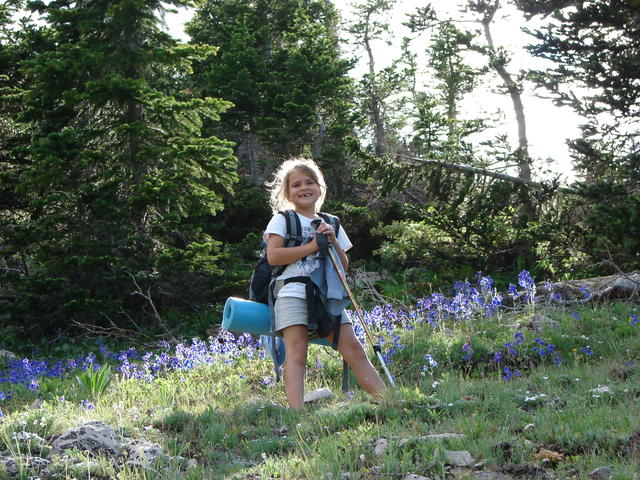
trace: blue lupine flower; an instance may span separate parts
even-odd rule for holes
[[[582,347],[581,350],[582,352],[589,356],[594,356],[594,352],[592,351],[590,346],[584,346],[586,347]]]
[[[516,332],[514,336],[515,338],[515,344],[518,345],[524,342],[525,340],[524,335],[520,332]]]
[[[591,295],[589,291],[588,287],[583,285],[583,286],[580,287],[580,290],[583,295],[584,300],[585,299],[589,299]]]
[[[425,354],[425,359],[427,362],[427,364],[423,365],[422,369],[422,373],[428,372],[437,367],[438,365],[437,361],[429,354]]]
[[[579,313],[574,311],[573,313],[572,311],[572,317],[577,320],[580,320],[581,318],[580,314]]]
[[[0,401],[2,401],[6,399],[7,398],[4,392],[2,391],[0,391]]]
[[[514,296],[517,297],[518,295],[517,289],[515,285],[511,283],[510,282],[508,289],[509,293]]]
[[[81,404],[81,407],[84,409],[89,410],[93,410],[95,407],[93,403],[87,400],[83,400]]]
[[[511,343],[508,342],[503,345],[507,350],[507,353],[510,355],[517,356],[518,353]]]
[[[522,270],[518,275],[518,284],[523,288],[527,290],[530,290],[534,285],[535,287],[535,283],[531,275],[527,270]]]
[[[471,359],[473,354],[473,350],[470,342],[468,341],[462,345],[462,351],[465,353],[462,358],[463,361],[467,361]]]
[[[639,321],[638,316],[637,314],[633,313],[631,314],[630,315],[630,325],[633,326],[637,325]]]
[[[494,283],[492,278],[489,276],[482,276],[482,272],[479,272],[475,275],[478,279],[478,283],[482,288],[486,290],[490,290]]]
[[[503,380],[507,381],[511,379],[513,375],[511,370],[508,366],[504,366],[503,373]]]
[[[496,363],[498,363],[502,361],[502,352],[496,352],[494,355],[493,361]]]

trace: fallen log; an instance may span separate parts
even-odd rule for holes
[[[607,276],[586,278],[584,279],[563,281],[554,283],[543,283],[535,286],[535,303],[552,303],[564,305],[572,305],[604,300],[621,299],[636,300],[640,298],[640,272],[635,271],[630,273],[623,273]],[[518,299],[511,295],[504,295],[503,305],[508,306],[521,303],[525,297],[525,292],[518,292]]]

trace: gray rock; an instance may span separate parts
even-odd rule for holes
[[[16,477],[24,473],[39,473],[45,471],[51,462],[43,458],[34,456],[21,456],[16,458],[12,457],[0,457],[0,464],[4,466],[8,474],[12,477]]]
[[[523,427],[523,432],[526,432],[531,431],[535,429],[535,424],[531,423],[529,423]]]
[[[375,445],[374,448],[374,455],[378,457],[382,456],[387,449],[389,444],[386,438],[382,437],[377,440]]]
[[[133,440],[123,445],[123,454],[126,454],[127,461],[126,462],[127,465],[135,466],[145,468],[150,468],[154,460],[159,457],[164,455],[164,454],[160,445],[138,440]]]
[[[432,480],[431,478],[418,475],[414,474],[409,474],[402,477],[402,480]]]
[[[82,451],[87,451],[91,454],[96,454],[101,453],[116,456],[121,452],[121,446],[117,440],[115,431],[109,426],[99,421],[93,421],[76,429],[72,429],[63,434],[54,441],[52,445],[55,452],[60,453],[70,449],[76,448]]]
[[[476,461],[468,451],[452,451],[444,450],[444,454],[445,460],[447,464],[456,467],[463,467],[472,466]]]
[[[502,473],[487,471],[483,471],[481,472],[475,472],[470,476],[465,478],[472,480],[512,480],[511,476]]]
[[[303,399],[304,403],[311,403],[316,402],[323,399],[330,399],[334,397],[333,393],[329,389],[325,388],[320,388],[306,394]]]
[[[438,441],[448,439],[462,439],[466,438],[466,435],[457,433],[441,433],[437,434],[431,434],[420,438],[423,439],[430,440],[434,440]]]
[[[17,360],[18,358],[15,354],[7,350],[0,349],[0,359],[13,360]]]
[[[607,480],[611,478],[613,474],[613,465],[608,465],[610,466],[605,466],[599,467],[590,472],[587,477],[590,480]]]

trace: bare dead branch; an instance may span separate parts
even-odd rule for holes
[[[129,273],[137,290],[132,293],[142,296],[148,303],[151,307],[153,311],[154,316],[160,326],[164,329],[166,333],[173,341],[177,341],[166,325],[164,321],[158,311],[152,298],[151,293],[151,289],[149,288],[146,294],[143,292],[135,277],[130,273]]]
[[[499,173],[488,170],[470,166],[451,163],[438,160],[420,158],[398,153],[397,156],[416,162],[423,163],[421,164],[440,166],[449,169],[476,174],[487,177],[495,178],[501,180],[530,186],[540,188],[544,187],[543,183]]]

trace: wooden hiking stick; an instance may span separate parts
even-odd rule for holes
[[[362,327],[375,355],[379,360],[384,371],[392,387],[396,388],[394,380],[390,373],[382,355],[380,344],[375,343],[372,335],[365,321],[361,311],[348,284],[344,271],[341,264],[336,256],[336,252],[324,234],[318,234],[317,237],[324,237],[322,241],[318,242],[320,250],[327,253],[333,265],[337,272],[341,282],[355,310]],[[316,230],[321,220],[318,219],[311,222]]]

